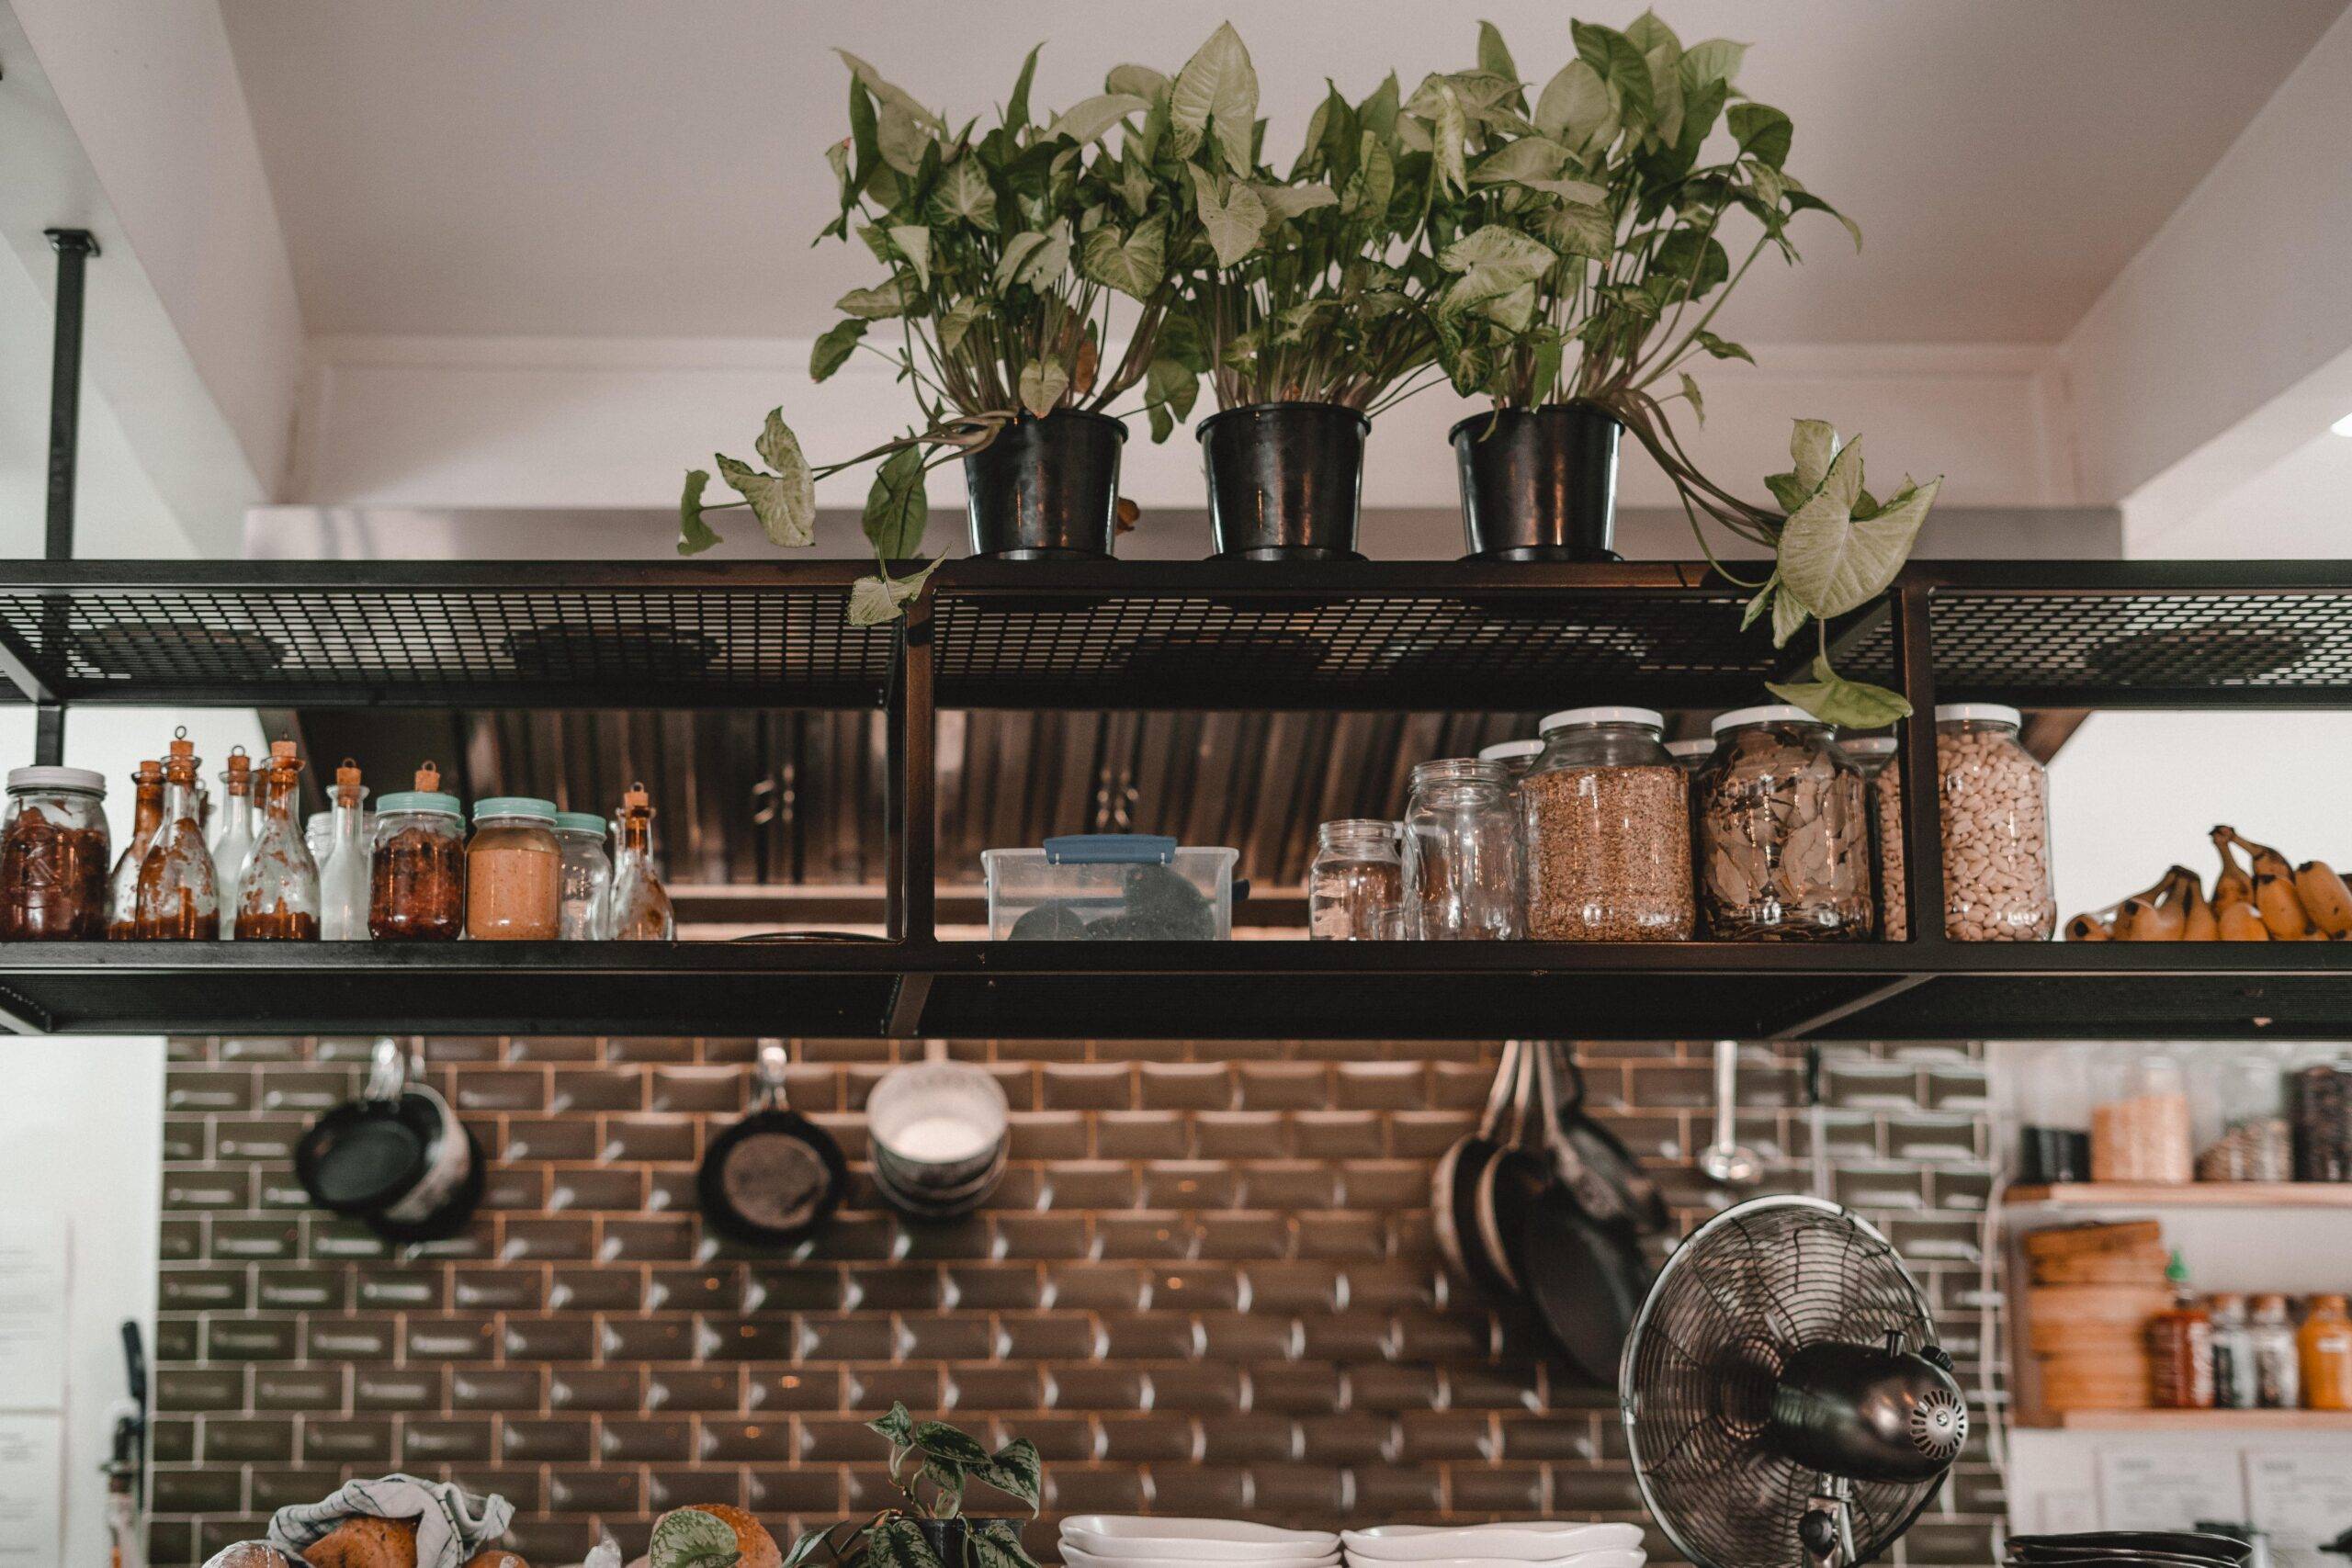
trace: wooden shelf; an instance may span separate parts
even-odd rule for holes
[[[2102,1210],[2124,1207],[2261,1209],[2267,1208],[2352,1209],[2352,1183],[2296,1183],[2208,1182],[2182,1184],[2090,1183],[2012,1187],[2004,1200],[2009,1206]]]
[[[2154,1410],[2080,1410],[2059,1414],[2052,1424],[2059,1429],[2141,1433],[2167,1432],[2278,1431],[2352,1434],[2352,1412],[2323,1410],[2253,1409]]]

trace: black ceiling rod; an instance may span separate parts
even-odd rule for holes
[[[91,232],[78,229],[51,229],[45,231],[58,256],[52,366],[45,545],[45,559],[66,562],[74,558],[81,377],[87,260],[101,253]],[[35,756],[36,763],[53,767],[63,761],[65,708],[61,699],[38,704]],[[60,601],[45,619],[43,643],[53,668],[62,672],[66,667],[64,604]]]

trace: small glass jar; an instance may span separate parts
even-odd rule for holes
[[[1717,743],[1713,737],[1680,739],[1665,742],[1665,749],[1687,776],[1695,777],[1715,751]]]
[[[1413,767],[1402,839],[1404,933],[1414,940],[1509,940],[1519,935],[1520,875],[1518,827],[1506,793],[1504,771],[1498,763],[1465,758],[1423,762]]]
[[[1498,763],[1504,770],[1506,790],[1514,791],[1532,770],[1543,751],[1544,743],[1541,739],[1520,739],[1493,743],[1480,749],[1477,754],[1478,760]]]
[[[560,930],[561,850],[553,829],[557,812],[551,802],[529,797],[492,797],[476,803],[473,833],[467,849],[467,937],[480,941],[557,940]]]
[[[1661,743],[1662,716],[1649,709],[1609,706],[1565,710],[1544,718],[1544,750],[1520,789],[1527,894],[1527,934],[1537,941],[1678,942],[1690,939],[1694,919],[1687,775]]]
[[[2287,1112],[2285,1063],[2278,1054],[2257,1045],[2234,1048],[2217,1059],[2200,1055],[2200,1081],[2194,1085],[2197,1142],[2196,1176],[2199,1181],[2286,1182],[2293,1179],[2292,1137]]]
[[[593,813],[559,812],[554,822],[561,856],[560,917],[559,937],[567,942],[602,939],[605,899],[612,881],[613,868],[605,848],[605,820]]]
[[[2052,877],[2045,771],[2018,739],[2022,716],[2015,708],[1987,704],[1955,704],[1936,708],[1938,765],[1941,804],[1947,935],[1955,942],[2041,942],[2050,940],[2057,923]]]
[[[1379,940],[1391,932],[1402,896],[1402,864],[1396,843],[1396,823],[1384,819],[1344,819],[1323,823],[1318,829],[1317,852],[1309,869],[1306,886],[1310,940]]]
[[[111,840],[103,807],[105,775],[85,769],[37,765],[11,770],[6,778],[7,802],[5,827],[0,827],[0,941],[101,940],[107,933]]]
[[[1697,848],[1701,904],[1710,934],[1720,941],[1857,941],[1868,937],[1872,928],[1866,786],[1860,772],[1834,743],[1830,727],[1793,705],[1770,705],[1726,712],[1713,722],[1718,750],[1700,774],[1701,839]]]
[[[455,941],[465,925],[468,858],[463,808],[457,796],[438,791],[438,772],[429,763],[418,772],[416,790],[387,794],[379,800],[372,835],[368,925],[369,936],[378,941]]]

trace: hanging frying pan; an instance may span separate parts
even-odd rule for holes
[[[386,1240],[403,1243],[447,1239],[462,1230],[482,1196],[487,1176],[485,1154],[438,1092],[424,1084],[411,1085],[407,1054],[387,1036],[375,1043],[369,1077],[359,1100],[338,1106],[316,1122],[296,1145],[296,1175],[313,1201],[330,1212],[361,1219]]]
[[[1615,1380],[1621,1354],[1647,1289],[1650,1275],[1629,1223],[1604,1224],[1585,1213],[1568,1183],[1555,1179],[1521,1213],[1515,1252],[1525,1292],[1572,1369],[1591,1383],[1607,1386]],[[1554,1160],[1565,1144],[1551,1112],[1558,1096],[1551,1046],[1535,1047],[1537,1065],[1536,1106]]]
[[[787,1106],[785,1086],[786,1049],[779,1040],[760,1041],[755,1073],[759,1088],[751,1112],[718,1134],[707,1149],[697,1175],[698,1201],[706,1218],[718,1231],[745,1244],[780,1248],[801,1241],[819,1228],[838,1207],[846,1184],[847,1166],[839,1144],[821,1128]]]
[[[1561,1178],[1568,1182],[1588,1216],[1606,1224],[1626,1223],[1641,1237],[1666,1235],[1671,1222],[1662,1194],[1630,1149],[1611,1130],[1585,1112],[1585,1081],[1572,1048],[1562,1051],[1556,1061],[1566,1082],[1566,1096],[1558,1108],[1559,1145],[1555,1163]]]
[[[1441,1156],[1432,1173],[1431,1200],[1433,1227],[1441,1253],[1453,1270],[1492,1293],[1506,1293],[1501,1275],[1485,1268],[1482,1257],[1474,1268],[1471,1242],[1476,1233],[1476,1196],[1478,1179],[1487,1162],[1502,1150],[1498,1136],[1518,1080],[1521,1046],[1516,1041],[1506,1042],[1488,1096],[1476,1130],[1455,1142]]]
[[[1541,1104],[1538,1068],[1544,1048],[1532,1042],[1521,1043],[1508,1137],[1503,1147],[1480,1169],[1473,1204],[1476,1224],[1465,1244],[1465,1253],[1478,1256],[1501,1281],[1504,1295],[1520,1295],[1523,1285],[1514,1253],[1525,1214],[1554,1181],[1546,1156],[1546,1132],[1552,1120],[1548,1107]]]

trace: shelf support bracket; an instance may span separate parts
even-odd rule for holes
[[[1894,649],[1897,683],[1912,712],[1900,725],[1900,745],[1894,763],[1902,780],[1905,892],[1909,942],[1936,947],[1945,943],[1940,787],[1938,774],[1930,588],[1923,583],[1906,581],[1897,583]]]
[[[933,588],[928,587],[905,609],[886,707],[887,794],[886,803],[887,928],[892,940],[928,943],[935,931],[935,782],[936,717],[933,681]]]
[[[53,337],[44,558],[54,562],[74,558],[86,263],[101,252],[94,236],[86,230],[60,228],[45,231],[58,258]],[[40,682],[38,694],[26,687],[11,656],[6,673],[38,704],[35,760],[40,765],[59,765],[63,761],[65,710],[62,698]],[[46,648],[61,657],[67,637],[62,603],[47,607],[43,630]]]

